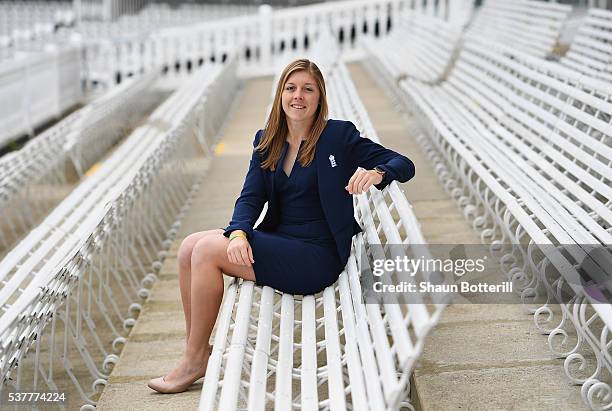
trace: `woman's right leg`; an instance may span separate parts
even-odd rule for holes
[[[210,230],[193,233],[189,235],[184,239],[179,248],[177,255],[179,270],[179,284],[182,303],[185,317],[186,327],[186,341],[189,340],[191,325],[191,260],[194,246],[199,240],[208,235],[223,233],[223,230],[219,229],[213,229],[215,230]]]

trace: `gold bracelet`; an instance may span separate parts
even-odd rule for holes
[[[247,237],[245,233],[239,232],[233,232],[230,234],[229,241],[231,241],[236,238],[241,237],[247,239]]]

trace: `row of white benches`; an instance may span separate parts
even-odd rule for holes
[[[95,173],[87,178],[0,262],[0,368],[1,390],[53,390],[62,374],[75,384],[86,408],[93,408],[98,389],[106,384],[111,366],[118,360],[118,354],[152,283],[179,225],[178,220],[187,207],[203,171],[202,154],[209,153],[210,135],[204,135],[203,122],[211,125],[218,124],[220,120],[207,117],[223,115],[233,98],[237,83],[235,61],[221,67],[211,67],[200,72],[157,108],[146,123],[138,128],[109,156]],[[58,362],[63,365],[63,374],[56,369]]]
[[[585,404],[594,409],[609,406],[611,361],[609,352],[612,318],[610,273],[612,250],[606,249],[612,242],[612,88],[590,62],[598,59],[600,71],[611,57],[607,35],[602,28],[612,21],[612,13],[591,9],[569,51],[561,63],[543,60],[532,51],[521,51],[521,42],[509,41],[504,44],[470,34],[457,46],[458,57],[447,78],[439,77],[437,85],[423,81],[412,68],[413,60],[384,60],[389,54],[379,51],[372,54],[368,66],[387,90],[398,98],[401,104],[420,118],[424,131],[419,139],[435,165],[439,178],[481,235],[482,241],[506,252],[502,266],[508,278],[514,281],[539,330],[548,336],[549,346],[554,355],[564,358],[566,374],[573,383],[583,385],[582,393]],[[591,256],[598,256],[592,262],[599,271],[583,273],[576,270]],[[573,365],[586,363],[584,351],[595,358],[595,365],[577,372]],[[492,3],[505,7],[526,2]],[[401,75],[390,67],[400,67],[405,66]]]
[[[125,83],[100,97],[85,107],[74,112],[58,123],[31,140],[20,150],[11,152],[0,158],[0,213],[4,216],[0,225],[0,258],[54,207],[61,201],[61,193],[75,177],[70,174],[83,177],[86,171],[108,152],[111,146],[117,142],[131,125],[134,118],[140,118],[158,99],[144,91],[152,88],[157,78],[157,73],[150,73],[134,81]]]
[[[463,41],[490,41],[494,43],[512,44],[512,47],[534,56],[545,57],[553,53],[571,8],[570,6],[547,2],[527,0],[502,1],[490,0],[477,10],[473,19],[464,32],[464,27],[433,17],[427,17],[413,13],[404,13],[389,36],[378,40],[365,41],[363,44],[367,57],[366,63],[373,72],[383,73],[382,80],[389,80],[385,87],[393,87],[406,76],[423,82],[434,84],[444,79],[452,65]]]
[[[343,410],[395,409],[401,405],[411,407],[409,400],[410,377],[416,360],[422,351],[425,338],[440,316],[445,304],[440,301],[431,301],[431,305],[409,305],[399,299],[394,303],[365,305],[362,300],[361,275],[367,270],[368,262],[361,259],[360,252],[365,249],[371,258],[392,258],[389,244],[426,244],[412,210],[398,184],[394,182],[381,193],[373,187],[367,194],[355,197],[355,212],[365,231],[355,237],[350,258],[337,283],[314,296],[296,296],[279,293],[269,287],[256,287],[252,281],[233,280],[227,289],[217,323],[217,329],[202,391],[200,410],[245,408],[252,409],[320,409]],[[329,47],[330,42],[321,37],[322,46],[315,47],[316,60],[326,79],[330,118],[351,119],[368,138],[379,141],[346,67],[338,58],[338,51]]]
[[[610,85],[508,47],[492,50],[489,43],[467,42],[447,80],[434,87],[412,79],[400,81],[401,94],[406,106],[420,117],[425,131],[420,140],[432,158],[441,181],[462,207],[466,216],[481,233],[482,241],[507,252],[502,266],[509,279],[515,281],[540,330],[549,335],[549,346],[554,354],[565,358],[566,373],[573,383],[584,384],[582,394],[587,405],[597,409],[598,393],[611,391],[605,377],[612,369],[609,352],[612,317],[610,272],[612,253],[607,247],[612,241],[612,110]],[[584,348],[596,358],[596,369],[589,369],[587,376],[577,376],[570,365],[584,360]],[[591,255],[599,255],[594,262],[601,272],[578,273],[577,268]],[[576,344],[566,347],[557,340],[575,334]],[[581,309],[582,315],[577,317],[571,313]]]

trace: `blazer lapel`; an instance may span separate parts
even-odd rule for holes
[[[286,154],[288,146],[286,142],[281,153],[281,155],[276,168],[274,172],[270,173],[271,179],[271,192],[274,197],[275,194],[275,181],[277,177],[277,173],[282,172],[283,168],[284,161]]]
[[[319,196],[322,208],[328,224],[333,234],[335,222],[330,213],[328,201],[332,200],[335,184],[335,177],[332,173],[332,167],[329,159],[330,153],[330,146],[329,141],[326,135],[327,128],[325,128],[317,144],[315,154],[315,161],[317,168],[317,176]]]

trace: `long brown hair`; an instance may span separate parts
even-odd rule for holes
[[[297,160],[303,167],[310,165],[313,161],[317,142],[326,125],[328,112],[325,83],[322,73],[314,62],[306,59],[300,59],[292,62],[283,70],[276,90],[272,108],[264,129],[264,133],[259,143],[255,149],[266,154],[265,159],[262,163],[262,168],[274,171],[279,160],[288,134],[288,127],[286,117],[282,107],[282,94],[286,83],[291,74],[300,71],[305,71],[312,75],[319,90],[319,103],[311,129]]]

